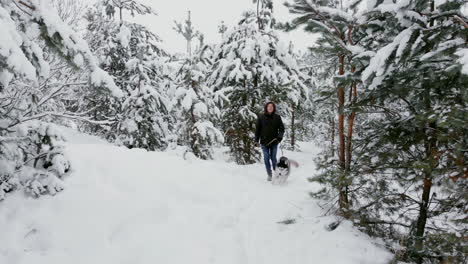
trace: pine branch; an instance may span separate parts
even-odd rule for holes
[[[35,10],[37,9],[33,6],[29,4],[24,2],[24,1],[19,0],[18,3],[34,11]]]
[[[8,137],[0,136],[0,142],[8,142],[23,141],[29,138],[27,137]]]
[[[454,19],[458,21],[463,25],[465,29],[468,28],[468,22],[467,22],[459,16],[458,15],[454,15]]]
[[[397,222],[393,222],[381,220],[369,221],[371,220],[364,220],[366,221],[361,221],[355,224],[357,224],[362,226],[370,224],[376,225],[380,224],[393,225],[397,225],[402,226],[407,228],[411,228],[413,226],[406,224]]]
[[[30,6],[21,1],[18,1],[18,2],[15,0],[13,0],[14,5],[20,10],[25,13],[31,16],[32,14],[27,11],[24,8],[23,10],[23,6],[25,6],[29,8],[30,8]]]

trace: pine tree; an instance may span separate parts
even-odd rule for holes
[[[102,3],[105,8],[105,12],[108,17],[113,19],[115,18],[115,14],[118,10],[118,19],[123,22],[123,15],[124,11],[129,12],[133,16],[136,14],[142,15],[153,14],[157,14],[147,5],[142,4],[136,0],[103,0]]]
[[[455,262],[463,262],[463,238],[466,231],[462,220],[466,214],[467,184],[466,147],[466,111],[467,93],[466,59],[467,19],[460,11],[463,1],[449,1],[437,4],[433,1],[353,1],[351,7],[356,7],[355,12],[344,13],[336,9],[330,9],[333,1],[318,1],[314,2],[297,0],[289,6],[293,11],[303,15],[295,21],[296,25],[306,23],[306,29],[322,31],[328,42],[320,42],[319,51],[325,54],[343,53],[349,74],[343,78],[338,79],[339,83],[349,85],[350,117],[358,113],[359,128],[353,136],[354,155],[351,161],[346,154],[345,161],[352,162],[347,173],[346,194],[349,201],[346,216],[350,218],[360,227],[372,235],[386,238],[389,248],[397,252],[395,261],[415,261],[419,263],[434,263],[449,258]],[[322,162],[325,173],[317,178],[342,192],[340,180],[330,168],[333,163]],[[355,87],[360,89],[359,97],[356,96]]]
[[[223,142],[223,135],[214,125],[212,121],[219,115],[219,110],[214,100],[215,96],[211,88],[206,85],[206,74],[211,63],[208,56],[204,53],[210,48],[203,45],[203,38],[199,38],[200,42],[199,48],[192,55],[192,39],[203,36],[193,28],[189,11],[188,18],[183,25],[176,22],[176,31],[182,35],[187,41],[187,54],[182,60],[180,65],[175,72],[175,84],[177,88],[175,96],[177,103],[177,113],[178,127],[179,144],[188,146],[188,151],[192,153],[197,157],[203,159],[213,159],[213,145]]]
[[[367,112],[382,109],[366,126],[366,136],[359,141],[368,146],[360,162],[360,174],[375,176],[366,178],[360,196],[374,198],[370,203],[359,205],[367,210],[357,210],[363,218],[362,223],[383,222],[408,227],[404,239],[403,259],[410,259],[420,263],[427,261],[437,261],[445,255],[463,261],[463,238],[458,235],[466,231],[460,221],[467,210],[466,201],[468,171],[467,166],[466,111],[468,79],[467,73],[462,71],[467,64],[462,61],[468,37],[467,18],[462,16],[460,9],[464,1],[449,1],[438,4],[433,1],[413,1],[397,3],[376,3],[368,6],[369,10],[363,19],[364,31],[368,34],[384,36],[379,40],[363,39],[364,53],[372,55],[367,62],[367,66],[360,75],[365,84],[360,104]],[[386,210],[387,220],[382,220],[381,210]],[[448,221],[451,225],[441,224]]]
[[[335,88],[331,92],[336,92],[337,104],[337,118],[338,144],[337,149],[338,161],[337,165],[333,158],[328,161],[324,161],[324,166],[329,168],[320,180],[332,183],[332,187],[338,191],[338,203],[341,214],[348,217],[350,205],[349,192],[349,186],[353,180],[351,175],[352,165],[352,144],[355,128],[356,111],[354,106],[357,99],[357,88],[358,84],[353,77],[356,67],[355,63],[348,63],[351,56],[360,50],[357,46],[353,38],[359,15],[358,5],[360,1],[317,0],[319,1],[295,0],[285,4],[291,12],[299,16],[290,23],[285,25],[286,29],[295,29],[303,25],[306,31],[321,35],[317,42],[318,48],[313,50],[329,57],[334,57],[336,62]],[[349,90],[348,100],[345,95]]]
[[[169,71],[165,65],[168,56],[159,46],[159,37],[141,25],[127,22],[122,20],[118,21],[114,20],[113,10],[117,8],[141,14],[148,14],[152,10],[148,7],[129,1],[104,1],[96,4],[88,13],[86,17],[89,23],[87,36],[91,46],[99,56],[101,65],[108,72],[115,77],[118,86],[125,90],[125,98],[118,100],[92,91],[85,97],[88,101],[81,107],[93,110],[93,118],[109,125],[101,125],[90,128],[104,134],[108,139],[129,147],[145,148],[149,150],[164,149],[168,143],[169,125],[172,121],[168,115],[170,104],[166,96],[166,84]]]
[[[268,100],[279,101],[297,92],[300,82],[298,66],[287,46],[279,40],[277,32],[272,28],[274,21],[272,17],[272,5],[267,1],[258,4],[257,12],[246,12],[237,26],[225,32],[222,42],[214,51],[214,61],[210,78],[210,82],[218,92],[224,94],[228,99],[228,104],[222,111],[222,124],[227,144],[234,160],[239,164],[250,164],[258,161],[260,153],[255,145],[253,132],[257,115],[262,109],[263,104]]]

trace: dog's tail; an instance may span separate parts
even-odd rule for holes
[[[295,161],[290,159],[289,161],[291,165],[292,165],[297,168],[298,166],[299,168],[299,163]]]

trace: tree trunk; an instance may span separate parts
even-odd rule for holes
[[[339,165],[341,170],[341,174],[339,182],[339,207],[342,212],[346,212],[349,207],[348,196],[347,198],[346,188],[347,186],[345,176],[346,163],[345,150],[345,146],[344,119],[345,119],[344,115],[345,93],[344,87],[341,85],[337,88],[338,104],[338,126],[339,148],[339,154],[338,152],[339,160]],[[339,55],[339,75],[344,75],[344,55]]]
[[[429,166],[425,169],[423,183],[423,192],[422,192],[418,218],[416,223],[415,244],[416,262],[419,264],[423,264],[423,257],[422,253],[424,246],[424,236],[428,213],[432,183],[432,171],[437,165],[437,147],[436,128],[436,124],[434,121],[430,121],[425,124],[422,130],[425,138],[425,147],[426,161]],[[431,95],[430,91],[431,87],[429,77],[429,73],[426,71],[423,76],[423,88],[425,89],[424,94],[424,104],[426,113],[431,112]],[[433,0],[430,7],[432,13],[435,9],[435,3]],[[434,21],[432,18],[429,23],[430,28],[434,25]]]
[[[346,152],[346,168],[345,168],[348,174],[350,172],[352,153],[351,148],[352,150],[352,140],[354,124],[356,113],[354,109],[348,118],[348,129],[347,133]],[[349,101],[353,104],[356,102],[357,98],[357,86],[356,82],[353,82],[351,89],[350,88]],[[352,65],[351,72],[355,73],[355,66],[353,66]]]
[[[436,133],[437,129],[435,121],[431,121],[422,129],[425,139],[425,159],[428,165],[424,172],[424,177],[422,185],[422,192],[418,218],[416,223],[415,240],[415,244],[416,262],[419,264],[423,263],[423,256],[421,253],[424,247],[424,236],[430,202],[430,197],[433,175],[432,176],[433,169],[438,166],[437,140]],[[430,86],[426,85],[426,90],[424,96],[426,112],[431,112]]]
[[[350,177],[351,164],[352,154],[352,141],[354,125],[354,124],[356,113],[354,109],[350,115],[349,115],[348,119],[347,136],[346,145],[345,172],[346,177]],[[354,81],[350,89],[349,100],[353,105],[357,99],[357,85]],[[349,196],[348,191],[348,183],[345,188],[346,196],[346,200]],[[356,71],[355,70],[355,66],[352,66],[351,71],[352,72]],[[349,203],[348,199],[347,202]]]
[[[331,129],[330,133],[331,139],[331,157],[334,157],[335,155],[335,136],[336,128],[334,115],[332,115],[330,119],[331,125]],[[332,105],[332,113],[334,110],[334,105]]]
[[[187,38],[187,52],[189,56],[190,59],[191,57],[191,42],[192,36],[191,36]],[[188,11],[188,20],[191,24],[191,13],[192,12]]]
[[[200,150],[196,144],[197,144],[197,133],[194,133],[196,128],[195,127],[196,122],[197,122],[195,114],[194,104],[192,103],[189,114],[190,114],[191,126],[189,130],[190,146],[194,155],[200,158],[201,158],[201,154]],[[196,92],[197,91],[196,87],[196,83],[193,79],[190,84],[191,84],[191,88]]]
[[[415,237],[416,237],[415,249],[418,256],[417,259],[417,264],[421,264],[424,258],[419,254],[423,249],[423,244],[425,227],[427,219],[428,208],[429,204],[430,194],[432,183],[431,174],[427,173],[424,178],[423,183],[423,187],[422,200],[420,206],[419,216],[417,221]]]
[[[423,257],[421,253],[423,251],[424,243],[424,236],[430,202],[430,196],[432,184],[432,173],[433,169],[437,167],[438,160],[437,162],[438,153],[437,155],[436,137],[435,133],[436,129],[436,125],[435,122],[430,122],[428,125],[428,129],[423,130],[425,134],[426,140],[425,138],[426,143],[425,144],[426,160],[429,166],[425,169],[423,183],[423,191],[421,197],[421,201],[419,210],[419,214],[416,225],[415,240],[415,252],[417,257],[416,260],[418,264],[423,263]],[[430,105],[430,98],[427,97],[426,103]]]
[[[257,1],[257,22],[259,30],[262,29],[260,18],[260,1]]]
[[[296,107],[294,103],[292,105],[292,109],[291,126],[291,145],[293,152],[295,149],[295,129],[296,131],[295,121]]]

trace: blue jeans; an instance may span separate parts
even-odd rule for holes
[[[275,168],[276,170],[277,161],[277,157],[276,159],[277,154],[278,144],[270,144],[269,146],[261,145],[265,165],[268,175],[272,176],[272,166],[274,170]],[[270,165],[270,161],[271,159],[271,163]]]

